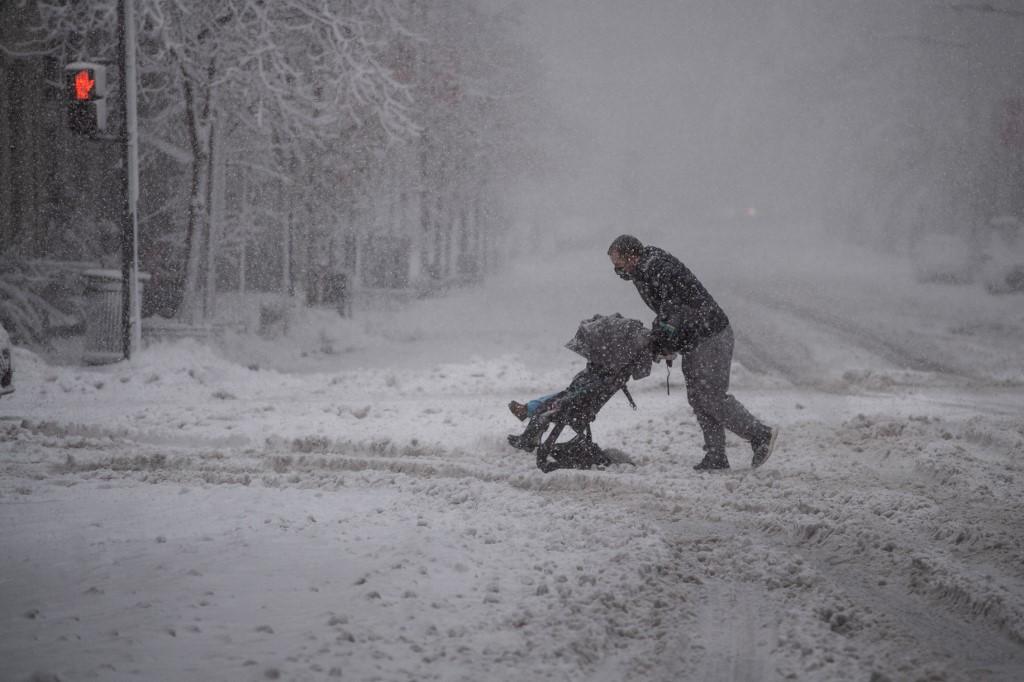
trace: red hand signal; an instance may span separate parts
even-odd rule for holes
[[[95,81],[89,77],[89,71],[84,69],[77,72],[75,76],[75,96],[76,100],[90,100],[90,92],[93,88]]]

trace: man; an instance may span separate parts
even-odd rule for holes
[[[753,416],[728,391],[734,339],[728,318],[697,278],[683,263],[662,249],[644,245],[633,235],[621,235],[612,242],[608,252],[616,274],[625,280],[632,281],[643,300],[657,315],[652,325],[651,344],[655,357],[680,353],[680,366],[686,381],[688,402],[694,411],[704,438],[704,457],[694,468],[700,471],[730,468],[725,449],[725,428],[750,442],[753,452],[751,467],[759,467],[770,457],[779,429],[767,426]]]

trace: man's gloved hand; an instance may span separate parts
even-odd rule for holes
[[[666,356],[674,353],[674,339],[676,331],[674,327],[657,321],[655,321],[649,337],[651,350],[654,357]]]
[[[676,356],[675,352],[670,354],[660,355],[653,355],[653,363],[660,363],[665,360],[667,367],[672,367]]]

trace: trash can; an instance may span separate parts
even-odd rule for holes
[[[86,364],[108,364],[124,359],[122,333],[122,272],[114,269],[95,269],[82,272],[85,279],[85,303],[86,325],[83,359]],[[151,277],[148,273],[138,273],[138,295],[141,301],[144,282]]]

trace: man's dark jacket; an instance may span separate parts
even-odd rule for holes
[[[683,353],[693,350],[702,340],[720,333],[730,324],[727,316],[696,277],[681,261],[658,247],[646,246],[642,251],[638,265],[632,276],[632,280],[643,300],[658,316],[654,326],[667,329],[670,335],[669,343],[672,350]]]

